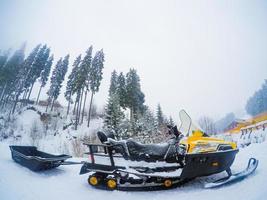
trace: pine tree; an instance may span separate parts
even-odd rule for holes
[[[27,99],[28,100],[30,99],[31,93],[34,85],[36,81],[41,75],[41,73],[44,69],[48,59],[49,58],[50,50],[46,45],[43,45],[38,52],[34,61],[28,77],[28,82],[25,86],[30,88]]]
[[[248,113],[253,116],[255,116],[265,111],[267,111],[267,81],[266,79],[264,83],[261,88],[262,89],[257,90],[252,97],[249,98],[247,102],[246,107],[245,106],[247,113]]]
[[[2,68],[3,68],[7,61],[9,56],[10,50],[6,50],[8,51],[0,52],[0,72]]]
[[[120,106],[125,109],[126,107],[126,102],[127,102],[126,98],[127,94],[126,89],[126,83],[125,78],[122,72],[121,72],[118,77],[117,80],[117,92],[119,96],[120,102]]]
[[[1,81],[4,85],[4,89],[5,87],[3,94],[1,98],[1,102],[5,97],[5,101],[1,103],[3,103],[3,105],[9,101],[11,97],[12,98],[15,98],[15,94],[17,90],[16,85],[17,87],[17,82],[19,77],[19,73],[18,73],[21,69],[22,65],[24,61],[25,53],[24,54],[26,45],[25,42],[21,47],[21,48],[14,52],[14,53],[6,63],[3,69],[2,70],[2,75],[3,79]]]
[[[164,118],[162,110],[160,104],[158,104],[157,107],[157,112],[156,110],[157,118],[157,125],[159,129],[164,123]]]
[[[54,103],[55,101],[58,97],[60,93],[60,90],[62,86],[62,82],[64,81],[65,75],[67,71],[68,67],[69,59],[69,55],[66,55],[62,61],[62,57],[57,63],[54,70],[53,69],[51,80],[50,88],[47,94],[48,94],[49,98],[47,107],[48,109],[48,106],[52,101],[51,110],[53,110]]]
[[[82,73],[81,80],[81,96],[80,105],[79,109],[81,109],[82,104],[82,100],[83,94],[84,92],[84,99],[82,111],[81,113],[81,110],[79,111],[78,122],[80,117],[80,113],[82,114],[81,121],[82,124],[83,122],[85,112],[85,108],[87,96],[87,94],[89,90],[90,80],[89,82],[90,76],[90,71],[92,67],[92,52],[93,48],[91,45],[88,50],[87,49],[86,54],[81,64],[81,75]]]
[[[18,77],[16,83],[16,88],[17,88],[15,97],[15,101],[13,106],[12,113],[14,113],[19,97],[23,91],[24,88],[25,90],[25,85],[28,79],[29,79],[29,75],[32,67],[33,62],[34,63],[36,56],[38,53],[39,49],[41,45],[40,44],[36,46],[25,60],[23,64],[22,64],[18,73]]]
[[[68,102],[67,115],[69,114],[70,104],[73,103],[72,98],[71,98],[74,93],[75,79],[77,77],[78,69],[79,71],[79,66],[81,62],[81,55],[79,55],[75,60],[72,66],[73,66],[72,70],[69,76],[68,75],[68,79],[65,92],[64,95],[66,99]]]
[[[119,102],[119,98],[117,94],[114,94],[109,97],[107,105],[105,109],[105,113],[104,122],[105,127],[111,132],[115,134],[117,138],[122,138],[121,133],[123,133],[123,130],[120,129],[120,126],[123,121],[124,115],[121,109]]]
[[[82,114],[82,119],[83,121],[84,109],[84,107],[82,113],[81,111],[82,107],[82,103],[83,97],[84,95],[84,106],[85,104],[87,93],[89,86],[88,76],[91,65],[92,55],[92,51],[93,47],[91,45],[86,52],[86,54],[81,62],[80,57],[77,69],[75,69],[75,74],[73,77],[72,86],[72,90],[71,95],[76,94],[76,99],[74,109],[76,114],[75,127],[76,131],[77,129],[77,127],[80,120],[80,114]],[[76,61],[77,63],[77,58]]]
[[[57,87],[59,74],[61,72],[59,72],[62,65],[62,58],[60,58],[57,62],[55,67],[53,71],[52,70],[52,75],[50,79],[50,87],[47,93],[48,97],[48,101],[46,109],[47,112],[48,107],[52,101],[55,95],[55,92]]]
[[[99,89],[101,82],[103,74],[102,69],[103,71],[104,65],[104,54],[103,50],[99,50],[101,51],[97,51],[92,61],[92,65],[90,70],[89,71],[89,84],[91,92],[91,96],[89,109],[88,116],[88,122],[87,126],[89,127],[91,114],[91,110],[93,98],[94,94],[99,91]]]
[[[145,97],[142,91],[141,90],[140,79],[135,69],[130,69],[130,70],[126,75],[126,98],[127,102],[125,102],[126,105],[130,110],[131,111],[130,118],[133,123],[137,118],[137,116],[138,114],[143,112],[144,110],[144,97]]]
[[[48,79],[51,69],[53,62],[53,55],[51,55],[48,59],[42,72],[41,71],[40,83],[41,83],[38,94],[36,102],[37,105],[39,100],[39,99],[41,91],[41,90],[46,84],[48,80]]]
[[[111,77],[109,91],[109,96],[113,95],[117,93],[118,83],[118,76],[116,70],[115,70],[111,73]]]
[[[141,127],[140,129],[140,133],[139,131],[138,136],[142,141],[143,142],[148,143],[152,143],[155,139],[157,131],[157,123],[154,115],[152,111],[147,107],[146,107],[143,115],[138,120],[139,126]]]

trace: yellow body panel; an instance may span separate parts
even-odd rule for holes
[[[219,144],[222,144],[229,145],[234,149],[238,148],[237,147],[236,143],[232,142],[228,142],[224,140],[219,139],[210,137],[204,137],[202,132],[200,131],[195,131],[192,135],[181,141],[181,144],[183,144],[187,146],[187,153],[198,153],[211,152],[216,151]]]

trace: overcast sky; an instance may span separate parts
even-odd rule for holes
[[[195,119],[205,114],[216,119],[232,111],[240,113],[244,109],[246,101],[261,85],[267,77],[267,1],[249,0],[210,1],[146,0],[75,0],[71,1],[41,0],[0,0],[0,49],[18,48],[23,41],[27,41],[27,53],[39,43],[46,43],[51,47],[56,59],[69,53],[72,61],[80,53],[84,53],[92,43],[95,51],[103,48],[105,53],[104,77],[95,102],[99,105],[105,105],[107,98],[111,70],[127,72],[131,68],[135,68],[140,76],[142,89],[146,96],[146,104],[155,110],[157,103],[160,103],[165,114],[178,118],[178,111],[182,108],[186,109]],[[63,94],[58,100],[64,101]]]

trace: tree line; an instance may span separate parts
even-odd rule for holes
[[[255,116],[263,112],[267,111],[267,79],[266,79],[259,90],[256,91],[247,101],[245,108],[248,114]]]
[[[21,107],[28,105],[32,94],[32,90],[36,82],[40,82],[40,87],[37,96],[36,101],[32,103],[38,104],[41,92],[46,85],[50,76],[50,86],[47,92],[48,97],[46,111],[50,108],[52,112],[55,103],[61,91],[63,81],[68,70],[70,54],[69,54],[64,57],[60,57],[54,67],[51,76],[50,75],[54,59],[51,49],[45,44],[39,44],[25,57],[26,44],[25,43],[11,55],[10,50],[6,51],[0,51],[0,108],[2,109],[9,110],[9,115],[14,114],[18,105]],[[81,54],[76,58],[72,66],[72,70],[68,78],[67,84],[64,95],[68,102],[68,107],[67,114],[69,114],[70,104],[75,103],[74,112],[76,117],[75,122],[75,128],[77,129],[78,124],[83,122],[87,95],[91,92],[91,96],[88,114],[88,120],[87,124],[89,128],[92,103],[94,94],[98,92],[102,77],[102,72],[104,65],[104,53],[102,49],[98,51],[93,55],[93,48],[91,45],[86,52],[84,58]]]
[[[145,105],[145,96],[141,89],[140,77],[135,69],[130,69],[125,76],[122,72],[118,73],[115,69],[111,75],[108,100],[105,109],[104,123],[104,127],[108,132],[112,133],[119,139],[124,139],[130,137],[139,137],[144,142],[153,142],[158,139],[161,140],[162,132],[166,131],[166,125],[169,124],[174,125],[173,119],[170,117],[168,120],[163,113],[159,103],[156,110],[156,114],[153,113],[149,107]]]

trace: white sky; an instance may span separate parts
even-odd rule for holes
[[[219,1],[212,0],[208,1],[148,0],[83,0],[63,1],[49,0],[0,0],[0,49],[17,48],[23,41],[27,41],[29,51],[39,43],[46,43],[51,47],[56,59],[70,52],[71,62],[79,53],[83,53],[92,44],[95,50],[104,49],[106,59],[103,79],[100,91],[96,96],[96,103],[103,106],[106,102],[110,78],[110,73],[114,70],[126,72],[131,68],[136,68],[141,78],[142,89],[146,96],[146,104],[155,109],[158,102],[161,104],[165,114],[178,118],[178,111],[182,108],[186,109],[195,119],[205,114],[218,119],[230,111],[239,112],[244,110],[246,100],[260,87],[267,75],[267,1],[237,1]],[[58,100],[64,101],[63,94]],[[43,90],[43,99],[46,94]]]

